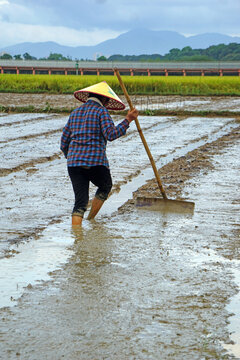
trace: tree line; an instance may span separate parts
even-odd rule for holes
[[[97,59],[99,61],[121,61],[150,62],[173,61],[240,61],[240,44],[236,43],[231,43],[227,45],[223,44],[215,45],[211,46],[206,49],[192,49],[189,45],[181,49],[175,48],[171,49],[168,53],[164,55],[156,54],[149,55],[145,54],[139,55],[112,55],[107,58],[102,56]]]
[[[115,61],[119,62],[123,61],[146,62],[176,61],[240,61],[240,44],[236,43],[231,43],[227,45],[223,44],[213,45],[205,49],[192,49],[189,45],[181,49],[175,48],[171,49],[166,55],[155,54],[147,55],[149,54],[135,55],[122,55],[118,54],[109,56],[110,57],[101,56],[96,59],[99,61]],[[61,54],[56,53],[52,53],[46,58],[37,58],[32,56],[27,52],[22,55],[18,54],[13,56],[9,54],[5,53],[0,57],[0,59],[30,60],[43,60],[66,61],[70,61],[74,60],[70,57],[66,57]],[[86,61],[84,60],[93,61],[88,59],[75,59],[75,61]]]
[[[7,53],[4,53],[4,54],[0,56],[0,59],[11,60],[11,59],[20,60],[47,60],[64,61],[72,61],[72,58],[68,57],[64,57],[62,54],[54,53],[50,53],[50,55],[46,58],[39,58],[32,56],[28,53],[27,52],[22,55],[21,54],[15,55],[13,55],[13,56]]]

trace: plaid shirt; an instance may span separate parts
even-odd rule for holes
[[[102,165],[109,167],[109,165],[106,154],[106,147],[107,141],[112,141],[125,134],[129,124],[128,120],[123,120],[119,125],[115,126],[107,109],[93,100],[89,100],[84,104],[76,109],[70,114],[69,119],[63,130],[60,147],[67,159],[68,166],[85,166],[89,167],[93,166]]]

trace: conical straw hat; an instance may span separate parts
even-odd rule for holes
[[[105,81],[104,81],[88,87],[81,90],[75,91],[74,94],[75,98],[82,102],[86,102],[88,99],[88,95],[92,93],[102,95],[110,99],[107,105],[106,106],[107,109],[116,110],[121,110],[125,109],[125,105],[124,104],[111,88]]]

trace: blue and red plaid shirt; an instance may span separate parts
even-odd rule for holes
[[[109,167],[109,165],[106,154],[106,149],[107,141],[112,141],[120,137],[125,134],[129,124],[128,120],[123,120],[119,125],[115,126],[107,109],[94,100],[89,100],[84,104],[76,109],[70,114],[69,119],[63,130],[60,147],[67,159],[67,164],[69,167],[76,166],[84,166],[88,167],[102,165]]]

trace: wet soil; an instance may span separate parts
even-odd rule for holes
[[[140,110],[150,109],[151,110],[165,109],[172,110],[190,110],[195,111],[204,110],[221,111],[225,110],[236,111],[240,111],[240,97],[227,97],[221,96],[217,97],[175,96],[133,96],[131,98],[134,105]],[[0,105],[8,107],[28,106],[30,105],[37,109],[37,108],[42,109],[50,107],[56,109],[58,108],[73,109],[79,106],[79,101],[75,99],[73,95],[69,94],[24,94],[0,93]],[[125,98],[120,96],[121,100],[127,105]]]
[[[239,144],[234,141],[228,146],[224,146],[218,156],[212,156],[212,165],[214,169],[202,176],[202,181],[200,185],[197,177],[191,179],[185,188],[197,205],[194,216],[179,216],[164,215],[154,212],[140,212],[134,208],[126,210],[112,216],[109,222],[103,216],[97,221],[90,223],[85,222],[82,230],[72,230],[72,241],[69,241],[69,259],[58,270],[50,272],[50,280],[36,285],[28,284],[23,295],[14,308],[1,309],[2,322],[0,347],[3,359],[13,359],[20,357],[27,359],[40,359],[39,354],[46,359],[70,358],[75,359],[191,359],[238,359],[224,350],[223,342],[232,345],[231,334],[228,328],[232,313],[226,310],[230,298],[237,293],[233,271],[239,265],[232,260],[222,258],[228,243],[238,239],[232,233],[233,223],[238,220],[233,206],[231,215],[226,213],[226,202],[220,206],[219,200],[227,173],[235,179],[230,198],[230,204],[237,194],[234,164],[237,158]],[[55,227],[55,236],[61,237],[61,232],[66,236],[67,223],[64,228]],[[208,206],[205,198],[200,196],[205,189],[208,184]],[[219,162],[219,158],[225,162],[224,170]],[[227,225],[223,225],[223,217]],[[220,182],[220,188],[215,185]]]
[[[240,207],[239,190],[239,121],[235,118],[216,118],[140,117],[140,121],[156,162],[168,196],[172,198],[185,198],[195,202],[195,214],[167,214],[151,211],[138,210],[132,205],[136,196],[159,196],[159,192],[135,128],[131,127],[126,137],[110,145],[108,152],[114,183],[113,194],[106,203],[97,219],[91,222],[84,220],[82,230],[72,229],[69,224],[72,201],[72,190],[67,177],[64,160],[58,149],[59,128],[65,120],[54,116],[48,133],[43,134],[42,124],[46,124],[46,115],[33,125],[35,119],[26,117],[22,124],[22,129],[14,137],[10,135],[15,122],[22,122],[14,115],[7,115],[3,121],[6,137],[0,145],[2,157],[1,197],[6,200],[1,204],[1,210],[4,215],[0,223],[3,257],[0,261],[1,296],[3,300],[10,299],[1,309],[0,352],[3,359],[124,359],[198,359],[239,359],[239,305],[238,288],[240,284],[239,269],[239,211]],[[114,196],[122,206],[116,211]],[[91,188],[91,197],[96,189]]]
[[[185,155],[178,158],[164,166],[159,171],[160,178],[167,190],[168,197],[174,199],[183,199],[183,190],[186,182],[194,176],[199,176],[199,178],[209,171],[214,169],[214,166],[211,161],[213,155],[219,154],[226,147],[240,139],[240,125],[231,132],[212,142],[204,145],[194,150],[189,152]],[[134,197],[161,198],[162,196],[155,178],[153,178],[133,193]],[[129,200],[128,204],[124,204],[122,208],[123,208],[132,202]],[[237,204],[240,200],[240,198],[235,200]]]
[[[67,117],[52,116],[46,115],[38,118],[38,123],[36,123],[37,114],[30,114],[28,119],[23,118],[21,132],[11,136],[0,143],[0,148],[2,157],[0,171],[2,179],[1,195],[5,200],[1,205],[1,210],[5,215],[0,221],[0,245],[2,249],[10,242],[24,239],[48,224],[52,217],[60,217],[70,212],[72,204],[72,190],[66,173],[65,162],[59,148],[62,125],[67,121]],[[189,149],[194,149],[212,139],[220,136],[238,125],[235,119],[221,118],[214,119],[200,118],[156,117],[139,117],[142,128],[151,147],[152,154],[161,167],[166,163],[170,162],[173,158],[187,153]],[[111,144],[108,148],[108,155],[111,165],[114,184],[112,193],[120,191],[123,185],[133,180],[131,190],[137,190],[133,187],[137,184],[136,176],[142,177],[141,171],[149,167],[149,161],[145,153],[136,129],[133,125],[126,136]],[[15,124],[20,122],[21,114],[2,116],[2,128],[6,134],[14,134]],[[45,132],[45,126],[46,122],[55,129]],[[155,132],[159,132],[159,137],[155,136]],[[91,197],[95,190],[91,188]],[[150,178],[153,176],[150,168]],[[116,123],[119,117],[115,118]],[[31,219],[30,223],[27,219]]]

